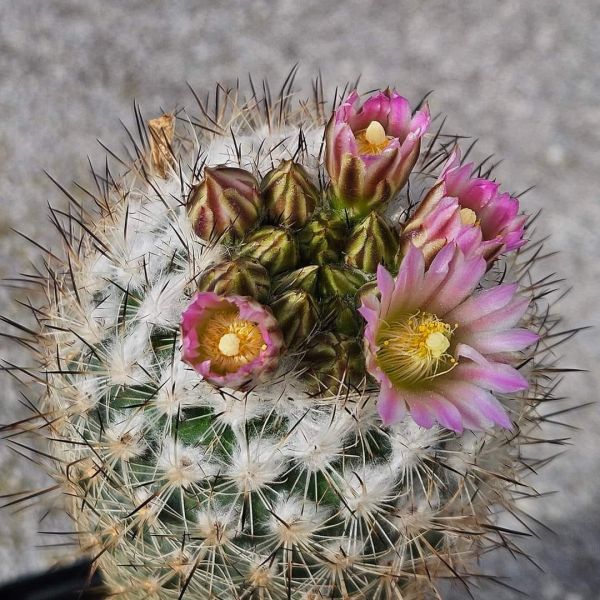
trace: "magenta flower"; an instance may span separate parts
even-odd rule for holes
[[[486,269],[486,261],[478,255],[466,255],[454,244],[447,244],[435,257],[426,271],[423,251],[411,245],[401,264],[396,280],[380,265],[377,274],[377,286],[380,298],[375,293],[366,297],[359,311],[366,321],[364,338],[368,372],[380,383],[379,412],[384,424],[400,421],[408,410],[417,424],[429,428],[436,422],[459,433],[464,427],[475,430],[486,429],[495,424],[510,429],[511,422],[503,406],[493,394],[516,392],[528,388],[528,382],[510,363],[515,353],[536,342],[539,336],[528,329],[516,328],[528,306],[528,300],[515,295],[518,287],[512,283],[473,293]]]
[[[211,292],[199,292],[182,315],[183,360],[191,366],[209,382],[220,387],[246,388],[264,380],[267,375],[276,369],[283,344],[283,337],[277,322],[269,309],[248,297],[234,295],[223,297]]]
[[[499,184],[486,179],[470,177],[474,167],[473,162],[460,166],[460,153],[457,148],[452,153],[442,170],[438,182],[430,191],[419,206],[403,232],[405,244],[409,241],[422,248],[427,258],[431,259],[435,252],[447,242],[454,242],[466,253],[479,250],[489,263],[496,258],[499,254],[517,249],[526,242],[523,238],[526,215],[519,215],[519,200],[506,193],[499,193]]]
[[[364,216],[373,209],[384,205],[404,186],[419,155],[421,138],[428,128],[431,121],[428,106],[412,115],[408,101],[394,91],[388,89],[376,93],[359,106],[359,96],[356,91],[352,92],[345,102],[334,112],[326,128],[326,153],[325,162],[331,181],[333,203],[339,208],[345,208],[353,215]]]

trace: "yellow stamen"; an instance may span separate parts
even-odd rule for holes
[[[451,339],[454,328],[442,321],[432,313],[418,313],[411,315],[403,315],[392,322],[382,324],[377,334],[376,343],[381,347],[376,356],[378,364],[394,384],[400,386],[415,386],[420,382],[434,378],[454,368],[456,361],[449,351],[451,344]]]
[[[463,225],[472,225],[476,224],[477,220],[477,215],[472,209],[468,208],[460,208],[460,218]]]
[[[240,318],[238,308],[232,307],[216,311],[198,328],[198,338],[200,342],[199,360],[211,360],[211,369],[218,374],[224,374],[234,372],[259,356],[260,352],[266,348],[261,332],[256,323]]]
[[[362,154],[381,154],[388,144],[392,137],[387,136],[384,127],[377,121],[372,121],[367,128],[357,133],[356,138],[358,145],[359,152]]]

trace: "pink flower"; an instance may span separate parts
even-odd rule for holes
[[[528,300],[516,295],[517,285],[509,284],[474,292],[486,269],[486,261],[478,255],[465,255],[456,244],[447,244],[435,257],[426,271],[423,251],[411,245],[401,264],[396,280],[380,265],[377,274],[377,284],[380,300],[375,293],[366,297],[359,311],[366,321],[364,340],[368,372],[380,383],[379,412],[384,424],[400,421],[408,410],[417,424],[429,428],[436,422],[459,433],[466,427],[473,430],[486,429],[496,424],[506,428],[511,428],[510,418],[494,393],[511,393],[526,389],[528,382],[510,363],[515,353],[536,342],[539,335],[517,326],[528,306]]]
[[[480,178],[472,178],[473,164],[460,165],[460,154],[457,148],[451,155],[445,165],[436,185],[432,188],[420,204],[403,231],[403,249],[410,243],[422,248],[427,260],[431,260],[435,254],[445,243],[454,242],[466,253],[478,251],[491,263],[499,254],[517,249],[526,242],[523,238],[526,216],[519,214],[519,202],[508,193],[499,193],[499,183]]]
[[[376,93],[359,106],[359,97],[356,91],[352,92],[345,102],[334,112],[326,128],[326,167],[331,180],[333,202],[339,208],[345,208],[351,215],[364,216],[373,209],[384,205],[404,186],[419,155],[421,138],[428,129],[431,120],[427,105],[412,116],[408,101],[394,91],[388,89]]]
[[[269,309],[248,297],[234,295],[223,297],[211,292],[199,292],[182,315],[183,360],[192,367],[208,381],[220,387],[247,388],[264,380],[267,375],[276,369],[283,344],[283,337],[277,322]]]

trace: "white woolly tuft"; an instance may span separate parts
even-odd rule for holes
[[[283,547],[289,550],[295,546],[305,547],[310,545],[318,531],[324,527],[329,515],[329,511],[315,503],[296,497],[292,497],[285,499],[279,500],[273,509],[268,522],[269,529]]]
[[[151,380],[150,372],[153,362],[153,356],[148,339],[148,325],[140,324],[129,333],[115,337],[108,353],[107,367],[110,380],[114,385],[143,385]]]
[[[219,465],[212,460],[203,449],[184,445],[171,439],[166,439],[156,462],[157,471],[174,487],[186,487],[195,482],[199,482],[215,475],[219,472]]]
[[[256,491],[275,482],[281,476],[285,469],[284,457],[276,441],[263,437],[247,440],[241,439],[231,455],[230,464],[226,472],[240,492],[249,492]]]

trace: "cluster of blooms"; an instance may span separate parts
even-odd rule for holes
[[[378,412],[384,424],[399,422],[408,413],[417,424],[430,429],[436,422],[456,432],[486,429],[494,425],[511,428],[511,420],[496,395],[527,389],[529,383],[514,366],[519,352],[538,340],[537,333],[518,327],[529,304],[512,283],[483,288],[482,279],[498,258],[523,246],[526,216],[519,213],[519,200],[500,190],[496,182],[473,176],[474,164],[461,164],[459,149],[452,151],[436,182],[402,223],[390,216],[390,205],[407,181],[420,155],[421,142],[431,123],[428,107],[412,112],[407,100],[390,89],[372,94],[362,105],[355,91],[334,112],[325,128],[325,167],[330,180],[320,190],[313,173],[292,160],[282,161],[259,182],[246,170],[228,167],[206,167],[203,181],[193,189],[188,202],[188,214],[197,235],[208,242],[223,243],[230,249],[228,259],[201,276],[200,290],[182,317],[183,359],[214,386],[246,390],[268,379],[288,352],[303,356],[306,385],[320,395],[335,394],[361,380],[379,388]]]

